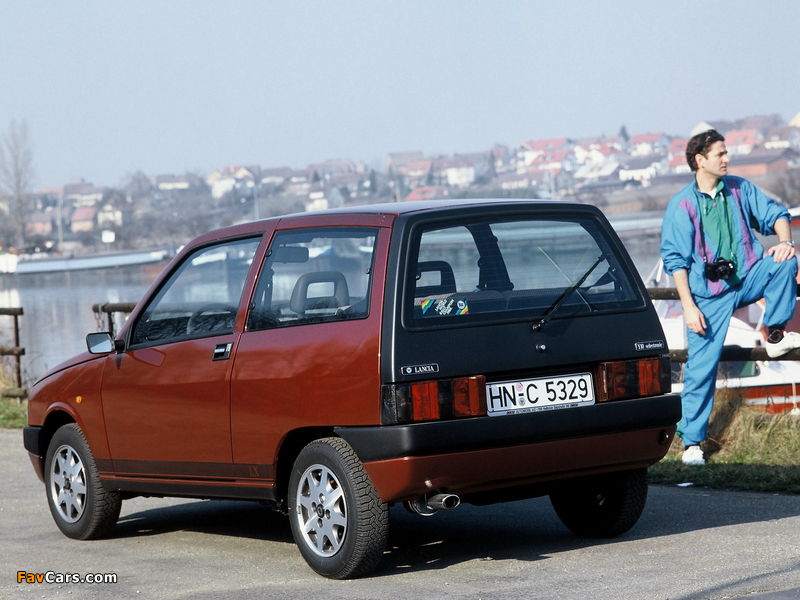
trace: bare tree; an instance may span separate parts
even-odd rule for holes
[[[33,155],[28,136],[28,127],[25,119],[18,125],[16,121],[12,120],[7,133],[0,138],[0,192],[7,198],[10,226],[13,242],[21,246],[24,242],[25,222],[31,211],[31,202],[29,193],[33,184]]]

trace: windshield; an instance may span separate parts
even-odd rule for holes
[[[644,305],[632,281],[632,277],[601,229],[591,217],[564,218],[548,216],[549,218],[488,221],[484,219],[469,222],[420,226],[412,237],[410,266],[413,283],[407,287],[406,313],[417,326],[501,318],[550,318],[634,308]]]

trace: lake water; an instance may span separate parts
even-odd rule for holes
[[[165,266],[165,262],[150,265],[51,273],[0,276],[0,307],[22,307],[25,313],[20,319],[20,344],[26,352],[22,359],[24,385],[29,385],[48,370],[67,359],[86,350],[85,335],[90,332],[107,330],[107,318],[104,314],[98,323],[91,305],[109,302],[138,302]],[[0,316],[0,345],[13,347],[13,317]],[[123,315],[116,315],[117,331],[122,324]]]
[[[107,330],[106,315],[97,320],[91,306],[108,302],[138,302],[167,263],[163,262],[149,265],[75,271],[55,273],[0,275],[0,307],[22,307],[25,313],[20,319],[20,344],[27,352],[22,358],[23,385],[28,386],[48,370],[67,359],[86,350],[85,337],[87,333]],[[641,276],[646,278],[658,259],[658,245],[661,237],[657,234],[653,236],[623,236],[624,242]],[[0,346],[13,346],[13,317],[0,316]],[[117,314],[114,329],[119,330],[123,323],[123,315]]]

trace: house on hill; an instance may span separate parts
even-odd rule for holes
[[[536,170],[546,170],[550,171],[557,170],[574,171],[577,166],[577,160],[572,150],[562,150],[553,152],[546,152],[539,155],[527,166],[527,171]]]
[[[291,177],[292,173],[292,169],[288,167],[282,167],[278,168],[263,169],[260,173],[260,185],[267,186],[278,187]]]
[[[97,186],[82,179],[77,179],[71,181],[63,187],[63,198],[65,203],[80,207],[91,206],[101,201],[107,189],[105,186]]]
[[[525,189],[529,189],[536,186],[535,181],[528,172],[522,174],[514,173],[509,173],[499,174],[494,183],[499,184],[501,190],[510,191]]]
[[[478,157],[472,156],[461,156],[443,161],[439,166],[439,170],[441,177],[449,186],[463,188],[469,187],[476,179],[482,175],[485,168],[485,162],[479,161]]]
[[[646,156],[657,153],[666,151],[670,143],[670,138],[660,131],[656,133],[639,134],[632,136],[628,142],[628,149],[629,153],[632,157],[639,156]]]
[[[123,227],[123,218],[122,211],[116,208],[111,204],[106,204],[96,213],[96,221],[99,229],[110,229]]]
[[[760,148],[746,155],[732,156],[728,168],[729,174],[747,178],[779,172],[796,167],[800,164],[800,153],[789,148],[782,148],[770,149]]]
[[[49,237],[53,232],[54,211],[49,210],[47,211],[36,211],[26,218],[25,223],[25,237],[29,238],[37,236],[42,237]]]
[[[201,184],[201,179],[197,176],[190,173],[182,175],[158,175],[150,178],[154,186],[160,190],[165,191],[185,191],[195,187]]]
[[[369,177],[362,173],[354,172],[350,173],[344,173],[334,176],[328,184],[329,191],[328,196],[335,201],[335,190],[338,190],[341,197],[341,201],[343,202],[350,198],[354,198],[369,192],[372,184]]]
[[[763,136],[759,133],[757,129],[746,129],[744,130],[733,130],[725,134],[725,145],[730,156],[743,155],[747,155],[762,144]]]
[[[254,187],[256,177],[260,171],[259,165],[241,166],[232,165],[214,171],[206,180],[207,185],[211,188],[212,197],[216,199],[220,198],[232,190],[237,187]]]
[[[408,163],[405,168],[405,184],[410,189],[429,185],[434,182],[428,180],[429,176],[433,180],[432,164],[432,160],[416,160]]]
[[[299,170],[301,171],[294,171],[288,176],[283,185],[285,192],[289,195],[303,195],[310,194],[314,177],[307,171]]]
[[[665,159],[657,155],[653,156],[632,157],[626,161],[623,161],[620,167],[619,174],[620,180],[625,181],[633,180],[638,181],[645,187],[649,185],[651,180],[663,171]]]
[[[538,140],[532,140],[524,142],[520,145],[520,149],[529,151],[542,153],[545,152],[552,152],[569,149],[574,145],[567,137],[561,137],[559,138],[554,138]]]
[[[537,140],[532,140],[524,142],[517,148],[517,166],[518,172],[534,163],[538,157],[546,153],[551,153],[568,150],[571,150],[574,145],[571,140],[565,137],[556,138]]]
[[[596,181],[600,181],[619,180],[619,173],[620,165],[615,157],[600,163],[588,162],[580,166],[574,173],[574,178],[577,183],[586,183]]]
[[[680,156],[685,158],[685,154],[688,142],[688,139],[679,138],[672,141],[667,149],[667,159],[671,161],[673,159],[677,156]]]
[[[602,165],[610,161],[615,161],[615,157],[622,154],[626,146],[623,139],[618,136],[616,137],[598,137],[584,138],[576,141],[572,151],[577,165]]]
[[[98,206],[86,206],[76,208],[72,215],[70,229],[73,233],[88,232],[94,231],[96,223],[95,220],[98,210]]]
[[[791,148],[800,151],[800,128],[790,125],[774,126],[769,130],[764,138],[764,147],[768,149],[785,148]]]
[[[680,174],[691,173],[691,168],[687,162],[685,154],[677,154],[670,159],[667,166],[667,172],[676,174]]]
[[[495,173],[504,173],[513,169],[512,162],[513,156],[508,147],[498,144],[497,144],[492,148],[484,152],[486,163],[487,161],[487,169],[494,168]]]

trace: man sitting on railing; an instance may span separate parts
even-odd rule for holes
[[[704,464],[704,456],[699,444],[705,440],[714,399],[717,367],[730,320],[735,309],[755,302],[763,296],[766,301],[764,324],[769,328],[766,349],[769,356],[776,357],[800,346],[800,334],[783,331],[794,312],[798,269],[789,223],[791,218],[787,210],[764,195],[762,191],[746,180],[727,175],[728,157],[723,136],[713,129],[690,138],[686,151],[687,162],[695,174],[695,180],[670,200],[662,226],[661,256],[666,270],[673,278],[681,300],[686,325],[689,356],[684,371],[684,388],[682,394],[682,419],[678,425],[678,434],[684,441],[683,463]],[[779,243],[766,251],[754,235],[753,228],[765,235],[778,234]]]

